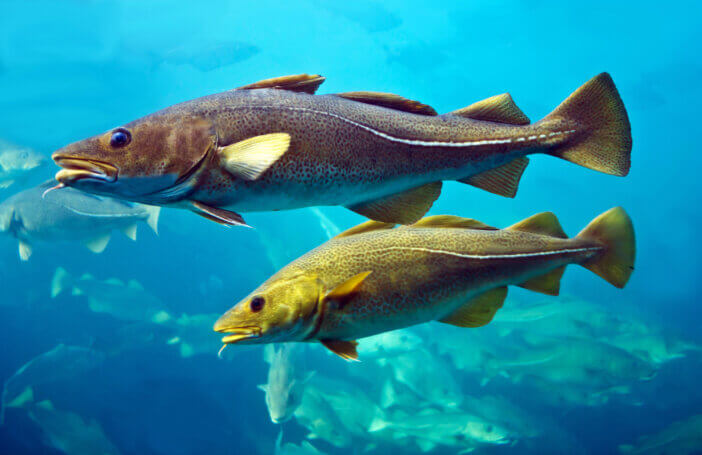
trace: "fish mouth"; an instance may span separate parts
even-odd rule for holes
[[[52,158],[56,164],[62,168],[56,175],[55,178],[58,182],[65,184],[70,184],[80,180],[90,179],[105,182],[113,182],[117,180],[118,172],[118,168],[107,162],[91,159],[74,157],[57,154],[53,154]]]
[[[251,326],[249,327],[223,328],[215,327],[214,331],[221,333],[227,333],[228,335],[224,336],[221,341],[225,344],[233,344],[241,341],[261,337],[261,331],[260,327]]]

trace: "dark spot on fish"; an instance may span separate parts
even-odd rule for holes
[[[493,427],[492,425],[488,425],[486,428],[486,430],[489,434],[490,433],[493,431]]]
[[[256,296],[251,299],[250,306],[250,308],[252,312],[259,312],[263,307],[265,303],[265,299],[260,296]]]
[[[123,147],[127,145],[131,142],[131,135],[129,131],[123,128],[118,128],[113,131],[110,141],[110,145],[114,148],[119,148]]]

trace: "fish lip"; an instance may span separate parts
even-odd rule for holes
[[[62,168],[55,176],[56,180],[61,183],[68,184],[85,179],[89,179],[107,182],[112,182],[116,181],[119,173],[117,167],[109,163],[99,160],[76,157],[56,153],[52,157],[55,163]]]
[[[248,339],[257,338],[261,336],[261,331],[260,327],[254,326],[250,326],[246,327],[226,328],[219,328],[215,329],[216,332],[223,333],[228,333],[229,335],[224,336],[221,341],[225,344],[233,344]]]

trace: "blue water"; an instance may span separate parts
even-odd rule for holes
[[[460,2],[366,1],[350,6],[319,0],[284,2],[78,0],[42,1],[3,0],[0,21],[0,139],[32,148],[48,157],[53,150],[176,103],[275,76],[315,72],[327,77],[319,93],[365,90],[391,92],[426,103],[445,113],[507,90],[532,121],[543,117],[586,80],[604,70],[611,74],[628,110],[633,132],[632,168],[627,178],[609,177],[545,155],[532,158],[515,199],[506,199],[457,183],[447,183],[430,213],[462,215],[504,227],[540,211],[553,211],[571,236],[602,211],[621,204],[633,218],[637,239],[637,267],[626,289],[616,290],[583,269],[570,266],[562,282],[561,293],[600,306],[602,313],[643,322],[650,329],[693,345],[701,345],[699,215],[700,201],[698,127],[702,72],[699,2],[566,2],[513,0]],[[28,263],[19,261],[16,238],[0,236],[0,378],[9,378],[26,362],[62,343],[111,352],[102,363],[69,379],[43,382],[33,393],[58,408],[97,421],[111,442],[123,454],[197,454],[272,453],[281,426],[270,422],[262,393],[255,386],[266,381],[267,367],[260,348],[229,347],[223,359],[216,357],[218,335],[205,326],[214,348],[186,358],[156,336],[118,350],[116,333],[126,322],[88,310],[85,298],[65,293],[50,299],[50,283],[58,266],[78,277],[87,271],[99,279],[136,280],[175,315],[221,314],[271,275],[279,265],[327,240],[319,216],[307,209],[289,212],[244,214],[254,229],[226,229],[182,210],[164,209],[157,237],[141,224],[137,243],[117,233],[103,254],[93,254],[79,244],[47,244],[37,248]],[[543,434],[531,442],[477,447],[483,453],[568,453],[618,453],[616,447],[702,412],[700,355],[693,352],[660,365],[653,380],[622,383],[631,389],[624,397],[593,406],[548,401],[556,386],[536,390],[500,377],[481,387],[482,373],[458,369],[431,341],[473,336],[471,329],[455,330],[435,324],[417,330],[431,354],[442,360],[466,397],[499,396],[528,413],[533,421],[559,425],[560,439]],[[0,454],[62,453],[23,407],[13,407],[0,428]],[[363,367],[375,372],[363,378],[344,362],[315,345],[305,351],[305,369],[365,390],[374,400],[384,371],[369,360]],[[370,434],[340,449],[319,438],[310,442],[326,453],[362,453],[375,436]],[[343,230],[364,220],[342,207],[320,209],[333,225]],[[0,200],[51,177],[57,169],[50,162],[27,181],[0,193]],[[299,443],[309,433],[296,418],[284,424],[284,440]],[[514,300],[542,303],[547,297],[516,290]],[[383,440],[373,454],[391,450],[418,453],[419,448],[398,448]],[[455,446],[438,444],[433,453],[459,453]],[[430,405],[417,396],[411,413]],[[484,330],[500,330],[498,320]],[[691,453],[702,452],[701,442]]]

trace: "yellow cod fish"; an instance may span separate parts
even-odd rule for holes
[[[622,208],[613,208],[595,219],[574,238],[567,238],[554,214],[547,212],[535,215],[505,229],[494,228],[475,220],[451,216],[430,216],[412,225],[393,229],[393,224],[369,221],[342,233],[286,266],[222,316],[215,324],[214,331],[228,334],[222,338],[224,345],[294,341],[318,341],[344,359],[357,359],[356,339],[430,321],[437,321],[463,327],[478,327],[489,323],[505,299],[509,284],[557,296],[561,277],[567,264],[580,264],[619,288],[624,287],[633,269],[635,253],[634,233],[630,218]]]

